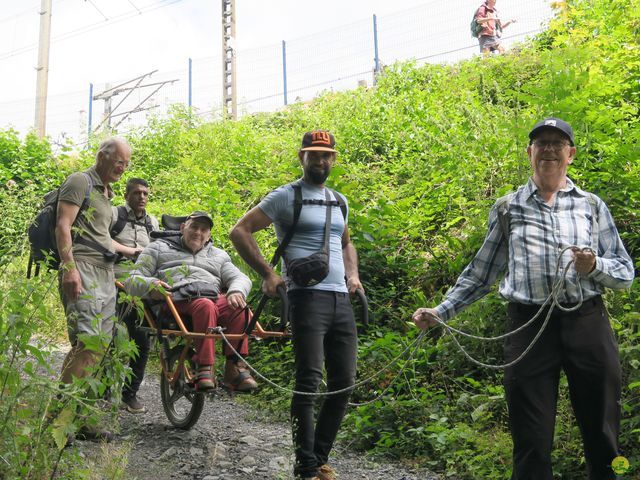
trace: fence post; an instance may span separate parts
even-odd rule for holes
[[[190,110],[192,106],[192,60],[190,57],[188,60],[188,106]]]
[[[92,118],[93,96],[93,83],[90,83],[89,96],[88,118],[88,122],[87,139],[89,142],[92,131]]]
[[[377,18],[377,17],[374,13],[373,15],[373,23],[374,45],[374,60],[375,64],[374,69],[374,76],[373,80],[374,86],[377,82],[377,78],[381,70],[380,65],[378,42]]]
[[[287,79],[286,56],[286,43],[283,39],[282,44],[282,57],[283,73],[283,77],[284,99],[284,105],[288,105],[287,88]]]

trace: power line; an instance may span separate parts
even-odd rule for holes
[[[92,31],[112,25],[136,16],[163,8],[185,0],[160,0],[135,11],[129,11],[111,18],[105,21],[98,22],[64,33],[53,38],[52,43],[57,41],[64,40]],[[19,48],[9,52],[0,53],[0,61],[31,51],[37,48],[37,44],[31,44],[31,45]]]
[[[27,9],[0,19],[0,23],[4,23],[10,21],[12,21],[19,17],[23,16],[27,14],[34,14],[39,11],[40,3],[34,3],[31,7]],[[58,0],[54,2],[56,6],[62,3],[67,0]]]
[[[86,0],[84,1],[90,3],[99,14],[104,17],[105,21],[109,21],[109,19],[95,4],[92,0]]]

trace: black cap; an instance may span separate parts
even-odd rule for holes
[[[300,151],[327,151],[336,153],[338,152],[334,149],[335,143],[335,138],[331,133],[325,130],[316,130],[314,131],[306,132],[303,137]]]
[[[210,215],[207,213],[203,211],[195,211],[193,212],[187,216],[185,222],[188,220],[195,219],[205,218],[209,222],[210,226],[210,228],[213,227],[213,221]]]
[[[574,146],[574,136],[572,128],[568,123],[561,119],[554,117],[550,117],[537,122],[529,134],[529,139],[532,140],[544,129],[554,129],[559,131],[565,135],[570,141],[571,146]]]

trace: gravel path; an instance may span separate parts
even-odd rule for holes
[[[257,412],[226,393],[217,394],[212,398],[207,400],[201,417],[197,424],[189,431],[178,430],[172,427],[164,414],[160,398],[159,379],[157,374],[148,374],[138,395],[148,409],[147,413],[134,415],[122,410],[118,413],[122,433],[110,448],[130,448],[126,470],[126,478],[133,480],[193,479],[204,480],[227,480],[260,479],[289,480],[293,478],[292,473],[293,456],[288,425],[284,423],[275,423],[259,420]],[[384,461],[372,461],[353,452],[341,451],[339,444],[329,460],[338,473],[340,480],[434,480],[442,478],[427,471],[409,470],[404,466]],[[76,441],[74,447],[86,458],[96,458],[103,447],[94,443]]]

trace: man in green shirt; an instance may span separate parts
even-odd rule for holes
[[[83,172],[77,172],[69,176],[60,188],[55,233],[61,264],[59,275],[59,290],[67,321],[69,339],[72,347],[63,363],[61,379],[63,383],[71,383],[74,377],[80,378],[87,375],[87,370],[97,362],[96,353],[85,348],[78,338],[79,334],[95,335],[101,332],[112,334],[116,300],[113,265],[116,256],[113,250],[109,229],[112,218],[111,200],[113,193],[110,184],[119,180],[129,164],[132,150],[125,140],[118,138],[110,138],[101,143],[97,152],[95,165]],[[88,192],[88,205],[80,212]]]

